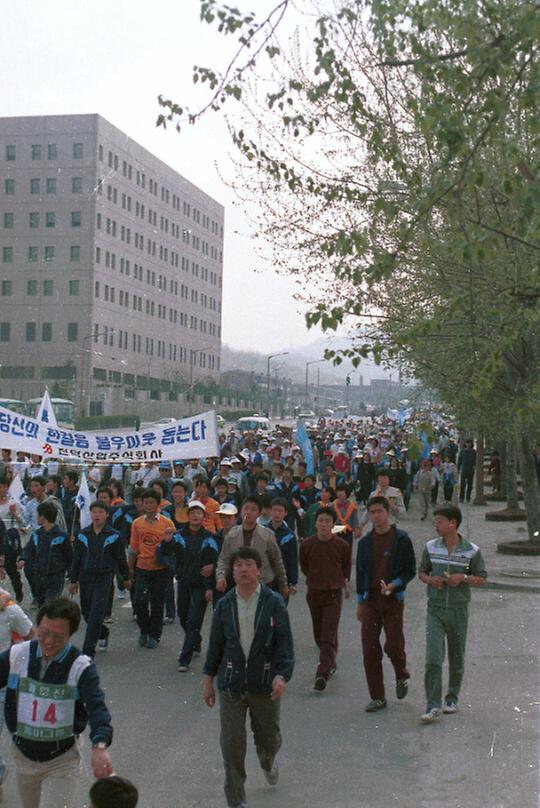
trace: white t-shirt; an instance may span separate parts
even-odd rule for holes
[[[12,632],[15,632],[22,637],[26,637],[32,629],[32,623],[23,610],[19,605],[13,604],[0,611],[0,652],[8,650],[12,643]]]

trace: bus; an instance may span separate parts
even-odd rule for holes
[[[72,430],[74,429],[74,405],[73,401],[65,399],[51,397],[51,402],[58,425],[61,427]],[[33,418],[37,417],[42,398],[31,398],[27,403],[26,410],[28,415]]]
[[[19,414],[25,414],[26,410],[24,403],[22,401],[13,399],[5,398],[0,398],[0,407],[8,409]]]

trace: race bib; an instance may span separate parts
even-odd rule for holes
[[[18,718],[16,734],[20,737],[35,741],[57,741],[69,739],[74,736],[74,714],[77,691],[75,687],[65,684],[60,685],[43,683],[23,676],[19,681],[17,710]]]

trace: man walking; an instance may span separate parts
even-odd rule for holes
[[[371,700],[366,707],[366,712],[375,712],[387,707],[382,668],[383,650],[380,644],[380,635],[383,628],[385,633],[384,651],[390,659],[396,675],[396,697],[402,700],[408,693],[409,673],[407,668],[403,627],[404,595],[406,585],[415,577],[415,555],[411,540],[407,533],[390,523],[390,504],[384,496],[374,496],[367,502],[367,514],[374,528],[359,542],[356,563],[357,597],[357,617],[361,624],[361,635],[364,667]]]
[[[254,547],[245,546],[238,549],[230,558],[235,587],[218,602],[214,614],[204,673],[203,697],[209,708],[215,705],[214,679],[217,674],[220,702],[221,746],[225,769],[225,794],[229,808],[245,808],[246,713],[249,711],[257,754],[266,780],[271,785],[277,784],[279,773],[274,759],[281,746],[281,737],[279,719],[281,698],[294,669],[293,643],[287,610],[281,597],[261,583],[262,558]]]
[[[419,570],[419,577],[427,586],[428,605],[427,609],[425,683],[427,704],[426,711],[421,717],[422,723],[432,723],[440,718],[441,712],[451,714],[456,712],[459,693],[463,677],[468,616],[468,606],[471,598],[470,587],[482,587],[487,577],[484,560],[478,546],[464,539],[458,532],[462,516],[458,507],[448,505],[435,510],[435,526],[439,537],[428,541],[424,549]],[[449,683],[443,706],[442,701],[442,669],[445,653],[445,639],[448,646],[449,674]]]
[[[346,599],[350,597],[351,548],[348,542],[340,538],[332,532],[336,519],[335,511],[330,508],[321,508],[316,515],[315,521],[316,535],[306,539],[300,544],[300,566],[307,583],[307,600],[312,619],[314,639],[320,650],[320,655],[314,685],[315,690],[322,691],[326,688],[329,677],[335,673],[338,647],[338,627],[342,609],[343,593]]]

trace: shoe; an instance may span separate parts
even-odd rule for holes
[[[148,640],[148,635],[144,634],[141,633],[138,641],[140,646],[142,647],[146,647]]]
[[[321,692],[325,690],[327,685],[327,680],[324,676],[320,675],[316,677],[314,685],[314,690]]]
[[[421,723],[426,724],[432,723],[436,721],[440,718],[441,714],[441,708],[429,708],[425,713],[421,715],[420,719]]]
[[[174,618],[169,617],[165,617],[163,623],[165,625],[169,625],[174,623]]]
[[[265,778],[269,785],[274,786],[277,784],[279,777],[279,770],[277,764],[274,763],[270,771],[264,769],[262,770]]]
[[[396,696],[398,700],[404,699],[408,693],[409,679],[398,679],[396,682]]]
[[[382,699],[376,699],[369,702],[365,709],[366,712],[375,712],[387,708],[387,702],[384,698]]]
[[[332,668],[331,668],[329,672],[329,678],[334,676],[337,672],[337,666],[336,666]]]
[[[108,647],[108,638],[104,638],[106,639],[100,639],[98,642],[98,646],[99,650],[103,652],[107,651]]]
[[[194,648],[193,652],[193,656],[195,656],[197,657],[201,655],[201,644],[200,644]]]
[[[119,600],[123,600],[126,598],[126,594],[125,590],[119,590],[117,594],[117,599]]]
[[[178,672],[183,672],[181,673],[187,672],[190,670],[190,666],[187,664],[183,663],[179,663],[178,668]]]
[[[159,642],[156,638],[149,637],[146,644],[146,648],[150,649],[154,649],[158,647]]]
[[[104,624],[110,624],[114,623],[114,619],[111,614],[110,616],[106,616],[103,621]]]
[[[443,708],[443,713],[446,714],[455,714],[457,711],[457,704],[454,702],[446,701]]]

